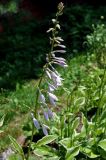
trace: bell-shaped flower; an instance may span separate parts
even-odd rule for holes
[[[38,121],[34,116],[32,112],[31,114],[33,121],[35,127],[39,130],[40,129],[40,125]]]
[[[65,59],[61,57],[57,57],[53,56],[53,63],[57,64],[63,67],[67,67],[68,66],[65,61],[67,61]]]
[[[61,86],[62,84],[61,80],[62,80],[60,76],[60,75],[55,72],[51,71],[51,79],[53,80],[55,87]]]
[[[63,80],[59,75],[56,79],[55,84],[56,88],[57,87],[62,85],[62,80]]]
[[[53,117],[53,113],[48,107],[48,114],[49,118],[52,118]]]
[[[39,99],[41,103],[45,103],[45,98],[43,94],[42,94],[40,90],[39,91]]]
[[[61,42],[65,41],[60,37],[56,37],[57,40]]]
[[[57,44],[57,46],[62,48],[66,48],[66,46],[61,44]]]
[[[66,50],[55,50],[51,52],[51,54],[58,53],[66,53]]]
[[[54,106],[56,106],[56,101],[58,101],[58,98],[53,94],[49,92],[48,93],[49,99],[51,104]]]
[[[56,90],[55,86],[51,85],[53,84],[48,83],[48,86],[49,92],[54,92],[52,91]]]
[[[43,124],[42,125],[42,129],[45,136],[48,135],[48,131],[49,127],[47,125]]]
[[[66,68],[64,67],[68,67],[68,65],[66,63],[66,62],[59,60],[58,61],[54,61],[54,63],[60,65],[60,66]]]
[[[47,111],[44,111],[43,114],[44,114],[44,118],[48,121],[49,120],[49,116]]]
[[[63,62],[67,61],[65,59],[61,57],[57,57],[53,56],[53,59],[57,61],[65,61]]]
[[[47,34],[48,33],[54,30],[54,28],[50,28],[47,30]]]

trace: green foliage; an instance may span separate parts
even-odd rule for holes
[[[106,54],[105,56],[106,52],[106,25],[102,24],[101,25],[97,25],[95,28],[93,25],[93,30],[94,30],[92,34],[91,32],[91,34],[87,36],[87,42],[89,46],[90,52],[91,53],[95,53],[96,55],[98,64],[102,67],[104,67],[104,66],[106,63]]]
[[[36,147],[39,146],[45,145],[50,143],[59,137],[56,136],[58,135],[48,135],[44,137],[38,141],[37,140]]]
[[[78,56],[80,51],[86,50],[86,44],[84,43],[86,39],[86,35],[90,34],[92,31],[92,24],[98,24],[105,23],[105,19],[106,11],[105,7],[101,6],[98,8],[92,6],[86,5],[70,5],[72,6],[67,7],[69,6],[66,7],[64,13],[62,17],[63,19],[61,23],[62,27],[63,34],[62,37],[64,37],[65,42],[67,45],[68,54],[70,54],[70,50],[71,50],[71,54],[73,54],[73,56],[77,54]],[[64,22],[65,20],[65,24]]]
[[[22,148],[15,139],[11,136],[9,136],[10,139],[14,149],[22,158],[24,160],[24,153]]]
[[[0,4],[0,12],[1,16],[3,14],[13,13],[16,13],[18,9],[18,5],[16,0],[14,1],[12,0],[7,3],[3,5],[4,4]]]

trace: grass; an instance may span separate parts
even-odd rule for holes
[[[29,111],[33,108],[35,100],[35,88],[37,81],[31,80],[33,81],[27,82],[24,85],[20,86],[20,84],[17,84],[16,86],[16,90],[14,91],[2,91],[2,93],[0,95],[0,116],[1,118],[4,114],[5,115],[5,119],[3,127],[4,132],[0,135],[0,151],[7,147],[10,143],[9,139],[8,138],[8,134],[12,135],[16,137],[18,137],[21,133],[22,135],[22,127],[24,123],[28,116]]]

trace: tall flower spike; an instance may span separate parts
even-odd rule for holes
[[[61,76],[58,72],[54,67],[53,65],[54,63],[60,65],[61,67],[65,67],[67,66],[66,61],[65,59],[61,57],[57,57],[56,54],[64,53],[66,52],[65,48],[67,48],[62,44],[61,44],[64,40],[60,37],[57,35],[61,27],[59,23],[58,18],[63,12],[63,10],[64,6],[62,2],[58,4],[58,10],[56,14],[56,18],[54,19],[52,19],[53,25],[54,27],[49,28],[47,32],[51,34],[50,41],[51,47],[50,51],[46,56],[46,60],[47,62],[44,67],[43,73],[38,85],[39,86],[39,90],[36,102],[36,106],[35,111],[36,114],[39,109],[38,107],[40,106],[42,109],[43,114],[46,120],[48,120],[53,117],[53,113],[51,109],[47,106],[45,97],[43,93],[41,91],[41,87],[43,76],[47,78],[46,79],[48,86],[48,90],[49,91],[45,90],[45,94],[47,91],[47,95],[51,105],[56,106],[56,101],[57,103],[58,99],[54,93],[53,93],[58,87],[62,85],[62,80]],[[44,135],[48,135],[48,133],[49,127],[41,122],[42,121],[37,120],[35,116],[34,118],[33,112],[31,115],[33,120],[33,122],[36,128],[38,129],[42,129]],[[43,75],[45,74],[46,76]],[[39,114],[41,111],[40,109],[40,111]],[[38,118],[39,120],[39,117]]]

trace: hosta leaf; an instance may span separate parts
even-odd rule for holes
[[[60,141],[58,142],[66,149],[67,149],[71,147],[71,138],[65,138]]]
[[[81,98],[77,98],[74,103],[75,106],[83,106],[85,103],[85,97],[79,97]]]
[[[89,122],[88,121],[86,117],[85,118],[84,114],[82,114],[82,120],[83,124],[85,127],[86,128],[87,127]]]
[[[15,139],[11,136],[9,136],[10,140],[12,143],[14,150],[20,154],[22,156],[24,156],[23,149],[22,148]]]
[[[99,152],[101,157],[105,160],[106,158],[106,151],[101,148],[98,149]]]
[[[73,121],[72,126],[73,130],[77,128],[79,124],[79,117],[78,117]]]
[[[60,160],[60,157],[55,156],[53,157],[52,157],[44,159],[45,160]]]
[[[94,153],[93,152],[90,148],[88,148],[84,147],[83,150],[84,154],[90,158],[92,158],[92,159],[97,157],[100,156]]]
[[[73,147],[67,150],[66,156],[65,159],[67,160],[71,160],[76,156],[79,154],[79,146],[75,147]]]
[[[40,146],[39,148],[39,145],[34,151],[33,150],[34,154],[40,157],[48,156],[49,157],[57,157],[57,151],[54,149],[48,146]]]
[[[99,146],[104,150],[106,151],[106,139],[102,140],[101,140],[98,145]]]
[[[41,139],[38,141],[37,140],[36,146],[40,146],[45,145],[50,143],[59,137],[56,135],[48,135],[46,136],[45,136]]]

